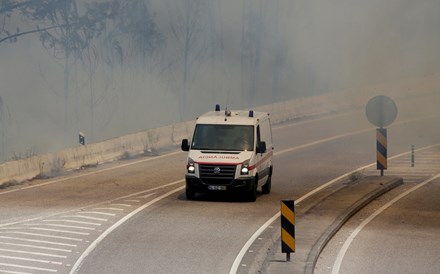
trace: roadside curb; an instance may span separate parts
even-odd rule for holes
[[[308,257],[306,266],[304,270],[304,274],[311,274],[313,273],[320,254],[324,248],[331,239],[341,228],[348,220],[363,208],[377,198],[391,190],[403,184],[403,178],[395,178],[390,181],[384,184],[382,188],[379,188],[367,194],[361,199],[351,206],[334,221],[321,236],[315,244],[310,252]]]
[[[285,254],[281,253],[280,246],[281,243],[279,217],[273,222],[271,231],[266,233],[265,239],[273,245],[269,249],[266,244],[258,253],[266,253],[266,259],[262,264],[261,260],[254,261],[245,273],[268,273],[272,274],[285,273],[303,273],[310,274],[314,272],[315,266],[324,247],[346,222],[364,207],[382,195],[403,184],[403,179],[399,177],[388,177],[372,176],[370,177],[365,177],[355,182],[347,182],[347,180],[342,180],[314,195],[319,195],[316,199],[302,202],[298,205],[296,230],[296,239],[297,245],[295,254],[290,262],[285,261]],[[336,204],[342,204],[337,209]],[[270,237],[267,233],[271,233]]]

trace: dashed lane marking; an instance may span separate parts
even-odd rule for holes
[[[22,268],[22,269],[35,270],[49,272],[55,273],[58,271],[55,269],[50,269],[37,267],[27,266],[20,265],[14,264],[0,263],[0,265],[9,267]],[[7,273],[9,272],[4,272]]]
[[[63,264],[60,262],[52,261],[37,259],[33,259],[29,258],[21,257],[12,256],[0,255],[0,258],[16,260],[25,261],[34,262],[50,264],[61,265]]]
[[[70,234],[80,235],[84,235],[85,236],[90,235],[90,233],[84,232],[73,231],[67,230],[54,229],[44,228],[36,227],[32,227],[29,229],[41,231],[54,232]]]
[[[116,216],[116,214],[112,213],[101,212],[97,211],[81,211],[81,214],[95,214],[109,216]]]
[[[42,220],[45,222],[63,222],[79,224],[84,225],[99,226],[103,225],[100,223],[95,223],[82,221],[72,220],[59,219],[61,220],[48,219],[50,220]]]
[[[93,210],[104,210],[119,211],[124,211],[124,209],[111,207],[106,207],[108,208],[93,208]]]
[[[30,223],[32,224],[22,224],[25,226],[47,226],[54,227],[67,228],[83,230],[91,230],[93,231],[97,229],[95,228],[90,227],[76,226],[68,225],[56,224],[34,223],[36,224]]]
[[[0,239],[16,240],[20,241],[36,243],[47,244],[62,246],[75,247],[77,247],[77,245],[73,244],[62,243],[50,241],[39,240],[24,238],[15,237],[5,236],[0,236]]]
[[[59,239],[62,240],[78,241],[78,242],[82,241],[82,239],[76,238],[59,236],[43,234],[36,233],[32,233],[19,231],[2,231],[0,234],[12,234],[23,235],[40,237],[45,238]]]
[[[83,252],[74,265],[69,273],[77,273],[85,258],[97,247],[99,243],[113,231],[124,223],[138,213],[150,206],[171,195],[184,189],[184,186],[181,186],[162,195],[158,197],[139,207],[132,212],[128,214],[121,219],[110,227],[99,236],[96,240],[92,242],[90,246]],[[183,180],[180,180],[176,182],[183,182]]]
[[[70,253],[72,252],[72,250],[57,248],[50,247],[44,246],[38,246],[34,245],[22,244],[6,242],[1,242],[0,240],[0,243],[2,246],[7,245],[12,246],[29,248],[36,249],[44,250],[61,252]]]
[[[141,196],[137,197],[140,198],[145,199],[150,197],[156,194],[157,193],[148,193],[148,194]]]
[[[40,256],[50,257],[59,258],[63,258],[63,259],[67,258],[67,256],[54,254],[38,252],[33,252],[22,250],[18,250],[10,249],[0,248],[0,251],[8,252],[11,253],[26,254]]]
[[[111,205],[116,206],[129,207],[133,207],[132,206],[131,204],[118,204],[116,203]]]
[[[69,259],[75,259],[82,251],[75,245],[69,245],[75,241],[89,244],[94,239],[87,239],[92,236],[100,238],[110,231],[108,227],[116,227],[113,222],[117,221],[118,216],[122,218],[118,221],[126,220],[129,217],[134,215],[147,205],[154,203],[184,188],[179,187],[166,194],[156,198],[142,206],[137,205],[140,201],[158,194],[150,191],[157,189],[161,189],[165,188],[162,186],[156,188],[142,191],[114,199],[109,201],[50,216],[46,219],[42,218],[26,220],[26,223],[22,222],[14,223],[0,226],[0,234],[7,236],[13,236],[8,234],[23,235],[23,238],[15,237],[3,237],[5,243],[10,242],[8,245],[0,245],[4,247],[0,254],[2,261],[8,260],[13,264],[15,260],[34,262],[36,267],[44,261],[52,262],[51,258],[60,258],[62,262]],[[48,247],[59,243],[48,241],[42,241],[46,238],[61,239],[62,243],[72,247],[76,251],[68,250],[71,255],[65,256],[56,249]],[[164,186],[174,186],[183,182],[183,180],[179,180],[168,184]],[[46,257],[36,257],[38,252],[42,256],[45,254],[54,253]],[[10,267],[1,267],[0,271],[9,271]],[[133,212],[126,214],[126,212],[130,207],[134,208]],[[66,237],[66,234],[79,235],[78,237]],[[41,234],[28,232],[30,230],[43,232]],[[23,240],[36,245],[22,244]],[[71,268],[72,264],[66,264],[66,267]],[[104,226],[103,230],[98,230],[100,226]],[[57,271],[67,271],[61,268]],[[129,199],[129,197],[134,197],[134,199]],[[33,270],[29,272],[34,272],[38,270]]]
[[[91,220],[97,221],[106,222],[109,220],[107,219],[94,217],[81,215],[66,215],[61,217],[66,218],[79,218]]]

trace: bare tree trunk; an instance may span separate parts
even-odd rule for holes
[[[68,113],[69,93],[69,59],[70,53],[69,55],[69,51],[66,47],[65,52],[64,75],[64,108],[65,106],[64,113],[64,145],[68,145],[68,135],[69,131],[68,120]]]
[[[262,39],[264,30],[263,19],[263,5],[260,0],[257,4],[253,1],[249,2],[249,3],[245,0],[243,6],[243,14],[241,56],[241,67],[242,91],[244,95],[244,99],[247,105],[253,106],[257,103],[255,99],[258,91],[258,83],[261,57],[262,43]]]
[[[179,101],[179,112],[181,121],[185,119],[187,114],[188,103],[187,99],[188,95],[188,87],[192,82],[197,72],[197,62],[200,62],[204,57],[207,48],[204,34],[206,26],[202,20],[203,15],[203,10],[206,6],[203,0],[188,0],[180,2],[177,6],[168,6],[174,13],[176,20],[171,20],[170,25],[170,29],[177,46],[177,52],[180,57],[176,59],[177,69],[182,74],[182,87],[177,90]]]

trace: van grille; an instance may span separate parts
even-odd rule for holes
[[[209,165],[203,164],[199,166],[199,171],[201,180],[206,184],[216,185],[225,184],[229,184],[234,179],[236,170],[236,165]]]

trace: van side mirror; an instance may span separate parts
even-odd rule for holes
[[[183,151],[189,151],[189,147],[190,148],[188,139],[183,139],[181,145],[182,152]]]
[[[264,141],[260,141],[257,146],[256,151],[258,153],[265,153],[266,151],[266,143]]]

